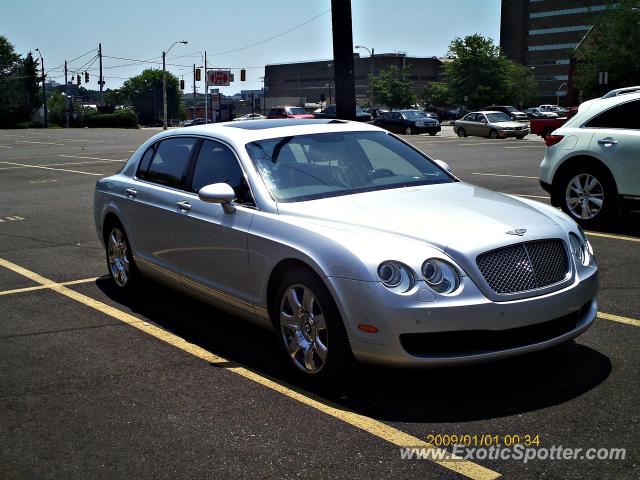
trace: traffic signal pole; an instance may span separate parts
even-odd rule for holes
[[[67,61],[65,60],[64,68],[65,84],[65,124],[66,128],[69,128],[69,106],[68,83],[68,74]]]
[[[163,73],[162,78],[163,100],[163,130],[167,130],[167,106],[166,83],[166,52],[163,50],[162,55]]]
[[[99,59],[99,79],[98,84],[99,82],[100,98],[100,102],[101,106],[104,106],[104,99],[103,88],[104,84],[103,75],[103,71],[102,52],[101,43],[99,43],[98,53]]]
[[[196,102],[197,98],[196,87],[196,66],[194,62],[193,67],[193,101],[192,116],[192,120],[195,119],[196,109]]]
[[[352,25],[351,0],[331,0],[333,40],[336,112],[337,118],[348,120],[356,120],[355,86],[354,79],[354,63]]]
[[[208,120],[208,86],[207,65],[207,53],[205,50],[204,55],[204,65],[205,87],[205,104],[204,108],[205,124],[207,124]]]

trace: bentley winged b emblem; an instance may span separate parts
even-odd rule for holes
[[[515,228],[517,229],[510,230],[505,232],[506,234],[513,235],[523,236],[526,231],[526,229],[524,228]]]

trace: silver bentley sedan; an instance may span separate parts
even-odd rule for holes
[[[329,119],[301,120],[290,119],[235,122],[190,127],[160,133],[141,145],[119,173],[96,182],[94,212],[97,231],[105,246],[108,271],[118,289],[131,289],[145,277],[151,277],[206,300],[237,315],[274,329],[284,358],[294,371],[314,378],[340,373],[352,360],[396,366],[426,366],[480,361],[541,350],[570,340],[585,331],[596,318],[598,278],[592,247],[579,227],[561,211],[544,204],[491,191],[457,180],[444,162],[434,160],[401,139],[373,125]]]

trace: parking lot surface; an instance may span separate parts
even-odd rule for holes
[[[361,366],[350,382],[311,386],[292,378],[278,358],[273,334],[152,282],[136,294],[124,295],[110,287],[102,248],[93,226],[92,207],[95,180],[114,173],[141,143],[159,131],[153,129],[131,130],[0,130],[0,470],[2,478],[249,478],[396,478],[639,479],[638,453],[640,388],[637,381],[640,356],[640,216],[627,214],[608,230],[588,232],[600,269],[599,318],[589,331],[562,350],[470,367],[422,370],[391,370]],[[538,167],[546,146],[537,138],[499,140],[455,137],[448,126],[440,135],[402,137],[433,157],[448,162],[459,179],[491,189],[548,203],[548,194],[538,186]],[[444,461],[401,459],[401,447],[426,447],[429,435],[539,435],[540,447],[625,448],[626,457],[618,460],[484,460]]]

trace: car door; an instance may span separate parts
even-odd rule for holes
[[[640,100],[632,100],[613,107],[601,113],[586,123],[583,127],[595,130],[590,142],[589,151],[604,162],[613,174],[620,194],[636,196],[640,195]]]
[[[126,226],[134,252],[142,267],[148,266],[172,275],[178,275],[178,267],[174,234],[177,217],[177,193],[185,179],[191,154],[198,140],[192,137],[173,137],[161,141],[152,146],[144,154],[135,177],[130,186],[126,191],[128,224]]]
[[[467,134],[472,136],[478,134],[477,120],[478,114],[471,113],[462,118],[463,123],[462,126]]]
[[[198,293],[233,306],[253,314],[253,293],[248,280],[251,276],[247,252],[248,233],[255,210],[255,204],[238,159],[230,147],[219,141],[204,139],[190,169],[187,191],[180,192],[178,199],[182,206],[175,232],[181,276],[184,285]],[[220,204],[207,203],[199,199],[197,193],[202,187],[216,183],[228,183],[236,193],[235,209],[234,213],[226,213]]]
[[[477,121],[474,124],[475,135],[482,136],[484,137],[489,136],[490,129],[489,124],[487,117],[483,114],[479,113],[476,118]]]

